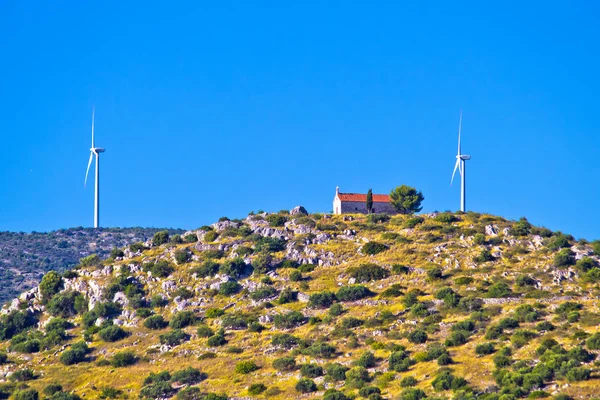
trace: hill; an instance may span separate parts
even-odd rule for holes
[[[93,254],[97,254],[104,258],[108,257],[113,248],[121,247],[138,242],[145,242],[161,229],[151,228],[70,228],[46,233],[0,232],[0,291],[0,304],[37,285],[44,273],[53,270],[61,272],[77,264],[80,258]],[[169,230],[173,234],[180,232],[176,230]]]
[[[509,221],[492,215],[439,213],[419,216],[307,215],[296,212],[252,215],[243,220],[226,220],[182,235],[184,240],[161,238],[155,242],[126,249],[118,257],[103,261],[92,255],[64,274],[47,273],[39,287],[27,292],[4,308],[0,323],[0,367],[0,397],[67,399],[85,398],[210,399],[236,398],[415,399],[510,399],[527,397],[588,398],[598,395],[600,336],[598,244],[575,240],[571,236],[530,225],[527,220]]]

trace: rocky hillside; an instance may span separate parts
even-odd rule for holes
[[[306,215],[301,207],[290,212],[250,215],[245,220],[226,220],[183,235],[184,240],[160,240],[124,250],[105,262],[92,255],[67,273],[47,273],[39,287],[24,293],[3,309],[0,319],[0,398],[28,399],[127,398],[163,399],[294,398],[442,399],[591,398],[599,395],[600,375],[599,244],[576,240],[570,236],[531,226],[525,219],[514,221],[478,213],[458,214],[444,213],[416,216]]]
[[[43,275],[50,270],[63,271],[77,264],[80,258],[93,254],[97,254],[104,258],[108,257],[113,248],[126,246],[138,242],[145,242],[161,229],[147,228],[101,228],[97,229],[83,228],[72,228],[45,233],[32,233],[0,232],[0,291],[0,304],[37,285]],[[178,230],[169,230],[174,234]]]

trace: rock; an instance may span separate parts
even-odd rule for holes
[[[495,225],[489,225],[485,226],[485,235],[487,236],[494,237],[498,235],[498,227]]]
[[[290,210],[290,215],[308,215],[308,213],[306,209],[302,206],[297,206]]]
[[[239,222],[235,222],[227,220],[225,221],[220,221],[215,223],[211,225],[215,230],[215,231],[219,232],[219,233],[228,228],[232,228],[236,229],[240,227],[241,224]]]
[[[209,285],[210,289],[219,290],[222,284],[232,279],[230,277],[226,275],[221,275],[223,276],[216,275],[217,279],[219,279],[218,281],[211,284]]]
[[[113,298],[113,302],[117,303],[124,307],[127,307],[129,304],[129,300],[123,292],[116,292]]]
[[[259,318],[259,322],[262,324],[267,323],[271,323],[273,321],[273,317],[269,315],[261,315]]]
[[[309,301],[309,295],[306,294],[301,292],[298,292],[297,294],[297,298],[299,302],[306,303]]]
[[[161,286],[163,290],[169,292],[173,291],[177,289],[177,285],[175,281],[173,280],[167,280],[163,282]]]

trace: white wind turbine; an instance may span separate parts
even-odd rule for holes
[[[98,228],[99,224],[99,154],[106,150],[103,148],[99,148],[95,147],[94,136],[94,119],[95,109],[93,109],[92,118],[92,142],[90,150],[90,156],[87,169],[84,184],[84,188],[86,185],[89,171],[94,155],[96,156],[95,175],[95,190],[94,213],[94,228]]]
[[[460,210],[465,213],[466,209],[466,190],[465,177],[466,173],[465,166],[465,161],[471,159],[471,155],[461,155],[461,137],[462,115],[462,109],[460,113],[458,136],[458,152],[456,158],[456,162],[454,170],[452,175],[451,184],[452,184],[457,168],[461,176],[461,197]]]

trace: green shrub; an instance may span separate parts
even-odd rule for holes
[[[400,382],[400,386],[404,388],[409,387],[417,386],[418,382],[415,377],[409,376],[405,376]]]
[[[115,342],[123,339],[128,336],[128,332],[119,326],[115,325],[109,325],[99,330],[98,334],[101,339],[106,342]]]
[[[91,351],[85,342],[81,341],[73,344],[68,350],[63,351],[60,358],[61,363],[65,365],[72,365],[80,362],[85,361],[86,355]]]
[[[278,314],[274,316],[273,321],[276,328],[283,329],[291,329],[299,326],[306,323],[307,319],[301,312],[297,311],[291,311],[286,314]]]
[[[398,372],[404,372],[408,370],[410,366],[414,364],[414,361],[410,359],[407,352],[403,350],[395,351],[390,354],[388,362],[389,364],[389,369]]]
[[[221,309],[217,308],[209,308],[206,310],[205,317],[210,319],[214,318],[218,318],[224,315],[225,313],[225,311]]]
[[[492,285],[488,288],[487,293],[488,297],[493,298],[498,298],[509,297],[512,295],[512,291],[508,285],[503,282],[499,282]]]
[[[411,229],[417,226],[418,225],[423,223],[425,219],[422,217],[417,216],[415,217],[409,218],[409,219],[405,221],[404,226],[406,228]]]
[[[241,291],[242,287],[238,282],[234,280],[230,280],[221,284],[219,290],[219,294],[226,296],[230,296],[238,293]]]
[[[423,399],[427,397],[424,391],[420,389],[412,388],[408,388],[404,390],[403,390],[400,395],[399,400],[419,400]]]
[[[136,363],[138,359],[136,355],[132,351],[126,350],[125,351],[121,351],[114,354],[110,362],[113,367],[117,368],[130,366]]]
[[[200,325],[197,329],[197,335],[200,337],[204,338],[208,338],[214,335],[214,333],[211,328],[206,325]]]
[[[401,289],[401,285],[397,284],[392,284],[391,286],[386,289],[381,293],[381,297],[389,298],[392,297],[398,297],[402,295],[403,293]]]
[[[287,221],[287,217],[283,215],[279,214],[271,214],[266,217],[266,219],[270,226],[275,227],[282,227]]]
[[[168,322],[164,320],[163,316],[161,315],[153,315],[149,317],[144,321],[144,326],[149,329],[158,330],[165,328],[168,324]]]
[[[82,267],[95,267],[100,266],[102,262],[100,258],[97,254],[93,254],[86,257],[80,259],[79,262]]]
[[[523,217],[518,222],[514,223],[511,229],[510,230],[510,234],[517,237],[522,237],[527,236],[531,233],[532,226],[527,220],[527,219]]]
[[[225,261],[219,268],[220,273],[227,275],[233,278],[237,278],[241,277],[244,271],[247,267],[243,259],[241,258],[236,258]]]
[[[169,276],[170,274],[174,272],[174,268],[166,261],[165,260],[161,260],[151,265],[150,270],[151,274],[152,272],[152,276],[160,278],[165,278]]]
[[[336,352],[336,348],[330,344],[321,342],[317,342],[312,345],[305,350],[305,353],[314,357],[321,358],[330,358],[334,357]]]
[[[335,295],[328,291],[322,291],[324,292],[316,293],[310,295],[308,305],[313,308],[328,308],[337,300]]]
[[[123,393],[123,391],[113,387],[111,387],[106,386],[101,388],[99,398],[102,399],[118,399]]]
[[[375,366],[376,364],[376,360],[375,355],[371,352],[366,351],[368,352],[363,353],[355,363],[355,365],[365,368],[371,368]]]
[[[298,270],[294,270],[290,273],[289,278],[291,282],[297,282],[302,281],[303,277],[302,273]]]
[[[370,255],[375,255],[387,250],[388,250],[388,246],[382,243],[381,243],[373,241],[367,243],[362,246],[361,251],[363,254]]]
[[[223,332],[220,332],[208,338],[207,342],[208,346],[215,347],[223,346],[224,345],[228,343],[228,342],[225,337]]]
[[[270,286],[266,286],[259,289],[254,292],[250,295],[251,299],[255,301],[259,301],[264,300],[271,297],[274,297],[277,293],[276,289]]]
[[[382,267],[375,264],[369,263],[365,263],[367,264],[362,264],[357,267],[350,268],[348,271],[349,276],[354,279],[359,283],[364,283],[376,280],[387,278],[389,275],[389,271]]]
[[[308,363],[310,364],[305,364],[301,366],[300,371],[302,376],[306,378],[316,378],[322,376],[323,376],[324,372],[323,368],[320,365],[312,363]]]
[[[454,347],[459,346],[464,344],[468,341],[469,333],[465,331],[459,331],[461,330],[457,331],[454,331],[450,333],[445,342],[445,346],[450,347]]]
[[[168,304],[168,300],[164,299],[161,295],[155,295],[151,298],[150,307],[155,308],[160,308],[164,307]]]
[[[435,221],[448,224],[458,221],[458,218],[451,213],[449,212],[443,212],[435,216]]]
[[[153,239],[153,243],[155,246],[159,246],[163,244],[168,243],[169,239],[169,235],[168,231],[164,230],[155,233]]]
[[[451,390],[456,390],[466,386],[466,381],[462,378],[454,376],[450,371],[446,370],[441,370],[431,383],[433,388],[437,391]]]
[[[433,280],[442,279],[443,277],[443,272],[441,268],[436,266],[434,267],[432,267],[427,270],[427,275],[429,279]]]
[[[248,390],[248,394],[253,395],[258,395],[264,392],[267,388],[264,384],[260,383],[256,384],[253,384],[249,386]]]
[[[494,345],[491,343],[482,343],[477,345],[475,349],[475,353],[478,355],[486,355],[493,354],[495,351]]]
[[[420,329],[416,329],[409,333],[407,337],[410,342],[414,344],[419,344],[424,343],[427,341],[428,337],[425,331],[424,331]]]
[[[14,373],[10,375],[9,380],[15,382],[23,382],[33,380],[37,378],[35,374],[32,369],[26,368],[25,369],[17,370],[13,372]]]
[[[493,261],[496,259],[495,258],[488,249],[483,249],[480,253],[480,254],[474,257],[473,261],[477,263],[481,263],[486,262]]]
[[[562,249],[556,254],[554,258],[553,265],[558,268],[572,266],[570,265],[575,265],[575,256],[573,252],[569,249]]]
[[[289,350],[296,346],[300,343],[300,339],[292,335],[288,334],[277,334],[272,337],[271,343],[275,346],[284,349]]]
[[[289,372],[296,370],[297,368],[296,362],[294,357],[292,356],[287,356],[285,357],[279,358],[275,360],[274,360],[272,364],[274,368],[280,371]]]
[[[366,287],[362,285],[354,285],[350,286],[344,286],[340,288],[335,296],[339,301],[354,301],[362,299],[366,297],[372,296],[373,293]]]
[[[48,396],[51,396],[55,394],[55,393],[62,392],[63,390],[63,386],[57,383],[51,383],[44,388],[43,393]]]
[[[39,287],[39,291],[42,297],[42,302],[46,303],[55,295],[60,292],[63,287],[62,277],[55,271],[51,271],[44,275],[40,283]]]
[[[296,292],[289,288],[285,288],[285,289],[281,291],[280,295],[277,302],[280,304],[286,304],[291,303],[297,301],[297,292]]]
[[[180,384],[189,385],[194,385],[199,383],[208,377],[206,374],[201,372],[197,369],[192,367],[188,367],[184,369],[177,371],[172,375],[171,382]]]
[[[589,257],[583,257],[583,258],[577,261],[575,265],[577,269],[580,273],[586,273],[589,271],[598,267],[598,263],[593,259]]]
[[[47,305],[46,310],[52,315],[56,317],[69,318],[74,316],[79,313],[87,311],[87,302],[81,293],[74,291],[67,291],[69,292],[64,292],[54,295]]]
[[[177,263],[180,264],[186,263],[191,260],[191,255],[188,251],[187,249],[176,249],[174,253],[174,257]]]
[[[189,335],[179,329],[174,329],[174,330],[160,335],[159,338],[161,344],[165,344],[171,346],[175,346],[179,345],[185,341],[189,340]]]
[[[591,336],[587,339],[586,344],[587,348],[591,350],[600,350],[600,332],[596,332]]]
[[[295,386],[296,391],[300,393],[311,393],[317,391],[317,386],[314,381],[313,381],[309,379],[300,379]]]
[[[479,245],[484,245],[486,240],[484,234],[479,233],[474,235],[474,244]]]
[[[38,391],[32,388],[28,388],[24,389],[18,389],[14,392],[13,399],[16,400],[37,400],[39,399],[39,395]]]
[[[235,368],[235,372],[241,374],[248,374],[253,372],[259,369],[259,366],[257,365],[252,361],[243,361],[236,364]]]

